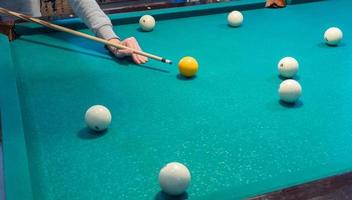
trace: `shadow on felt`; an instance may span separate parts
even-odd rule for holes
[[[295,76],[291,78],[287,78],[280,75],[278,75],[278,78],[283,81],[290,79],[292,79],[298,81],[300,80],[300,76],[299,75],[295,75]]]
[[[19,40],[20,40],[31,43],[38,45],[46,46],[52,48],[60,49],[65,51],[74,52],[72,53],[77,53],[90,56],[97,57],[108,60],[110,60],[112,59],[108,56],[100,55],[83,51],[77,50],[74,49],[61,46],[52,44],[49,44],[44,42],[33,40],[28,39],[24,38],[20,38]]]
[[[189,81],[193,80],[197,78],[197,76],[187,77],[180,75],[182,74],[177,74],[176,77],[178,80],[187,81]]]
[[[96,132],[86,127],[84,128],[82,128],[77,134],[78,137],[82,139],[88,140],[97,139],[105,135],[108,131],[109,130],[105,130],[100,132]]]
[[[186,192],[180,195],[175,196],[169,195],[165,193],[162,191],[161,191],[157,193],[154,199],[155,200],[184,200],[188,199],[188,193]]]
[[[284,107],[289,108],[301,108],[303,106],[303,102],[300,100],[296,101],[298,102],[292,103],[288,103],[281,100],[279,100],[279,104]]]
[[[344,43],[343,42],[337,45],[331,45],[324,42],[321,42],[317,44],[318,47],[323,48],[334,48],[343,47],[347,45]]]
[[[66,51],[72,52],[73,53],[77,53],[89,56],[96,57],[107,60],[113,60],[119,64],[125,66],[133,65],[134,66],[142,68],[159,72],[167,73],[171,73],[167,70],[161,69],[145,65],[140,65],[134,64],[131,58],[131,57],[122,58],[118,58],[114,56],[111,52],[106,49],[100,48],[101,47],[95,48],[97,47],[93,45],[77,44],[77,46],[85,47],[83,48],[87,49],[91,49],[101,54],[107,54],[105,55],[101,55],[84,51],[82,51],[57,45],[45,43],[45,42],[38,41],[24,38],[20,38],[19,40],[20,40],[38,45],[41,45],[46,46],[52,48],[60,49]],[[108,56],[107,52],[109,52],[110,56]],[[65,40],[65,39],[58,37],[60,39]]]

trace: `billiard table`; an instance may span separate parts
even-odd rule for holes
[[[351,0],[297,1],[283,9],[264,9],[264,0],[250,0],[116,14],[110,15],[116,31],[122,38],[136,36],[145,51],[174,60],[173,66],[152,60],[143,65],[135,65],[127,59],[119,60],[110,55],[103,45],[64,33],[53,31],[31,23],[16,24],[15,30],[21,36],[10,43],[6,36],[0,36],[0,97],[5,189],[6,200],[119,199],[173,199],[160,191],[158,180],[158,172],[165,164],[175,161],[185,164],[193,176],[188,192],[174,199],[215,199],[220,200],[249,198],[328,177],[350,172],[352,168],[352,47]],[[300,64],[299,73],[294,77],[302,86],[303,92],[299,101],[294,104],[279,102],[278,87],[284,78],[278,76],[277,61],[286,56],[296,57]],[[112,123],[107,131],[96,134],[85,127],[84,116],[87,108],[97,104],[105,105],[112,112]],[[179,75],[177,63],[183,56],[193,56],[199,61],[199,70],[196,77],[188,79]],[[324,31],[331,26],[338,26],[345,32],[343,41],[336,47],[325,45],[323,38]],[[152,33],[139,30],[138,19],[144,14],[153,14],[157,20],[157,25]],[[229,27],[226,20],[227,13],[232,10],[242,10],[245,19],[243,25],[237,28]],[[59,20],[54,23],[92,34],[78,19]]]

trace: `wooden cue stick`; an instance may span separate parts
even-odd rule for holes
[[[35,18],[19,13],[0,7],[0,13],[17,17],[26,21],[28,21],[36,23],[50,28],[56,30],[64,32],[81,37],[101,43],[106,44],[104,45],[112,46],[119,49],[123,49],[130,50],[132,53],[147,57],[156,60],[169,64],[172,64],[172,61],[152,54],[130,48],[120,44],[116,44],[100,38],[87,34],[77,31],[58,25],[50,23],[46,21]]]

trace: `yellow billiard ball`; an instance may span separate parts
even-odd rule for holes
[[[187,57],[183,57],[179,62],[178,65],[180,74],[186,77],[191,77],[195,76],[198,70],[198,63],[196,59],[192,57],[188,56]]]

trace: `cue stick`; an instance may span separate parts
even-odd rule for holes
[[[17,17],[21,19],[39,24],[55,30],[64,32],[77,36],[81,37],[101,43],[110,46],[120,49],[130,50],[133,54],[137,54],[143,56],[159,61],[164,62],[162,63],[172,64],[172,61],[152,54],[130,48],[120,44],[116,44],[100,38],[87,34],[77,31],[58,25],[42,20],[35,18],[19,13],[0,7],[0,13]]]

